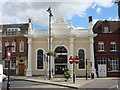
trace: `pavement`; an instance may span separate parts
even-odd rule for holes
[[[85,79],[87,78],[75,78],[75,83],[73,83],[73,78],[71,78],[67,81],[64,81],[67,79],[63,78],[52,78],[49,80],[48,78],[41,76],[34,76],[30,77],[22,76],[10,76],[10,78],[15,79],[20,79],[33,82],[39,82],[47,84],[55,85],[60,86],[72,88],[76,89],[80,87],[81,86],[94,81],[95,79],[88,78],[88,80]]]
[[[30,77],[22,76],[10,76],[10,78],[16,79],[20,79],[33,82],[41,82],[42,83],[54,85],[66,87],[77,89],[81,87],[83,85],[88,84],[86,83],[91,83],[95,80],[98,79],[102,79],[100,78],[93,78],[95,79],[88,78],[88,80],[85,79],[87,78],[75,78],[75,83],[73,83],[73,79],[71,78],[67,81],[65,81],[65,78],[51,78],[49,81],[48,77],[40,76],[34,76]],[[106,77],[108,78],[101,78],[104,79],[113,79],[115,78],[110,78]]]

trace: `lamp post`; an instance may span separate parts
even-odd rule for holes
[[[50,6],[47,11],[49,14],[49,52],[51,52],[51,17],[53,16],[51,10]],[[51,78],[51,54],[49,57],[49,81]]]
[[[5,48],[7,52],[6,51],[7,55],[6,53],[7,57],[8,63],[8,79],[7,86],[7,90],[10,90],[10,79],[9,81],[10,75],[10,64],[11,52],[10,48],[15,47],[13,46],[6,46],[6,48]]]
[[[80,60],[76,55],[76,57],[72,57],[72,55],[69,59],[70,64],[73,64],[73,83],[75,83],[75,63],[78,64]]]

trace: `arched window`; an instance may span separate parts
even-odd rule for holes
[[[43,69],[43,50],[38,50],[37,53],[37,69]]]
[[[85,51],[82,49],[81,48],[78,52],[78,57],[80,58],[79,69],[85,69]]]
[[[60,46],[56,48],[55,51],[57,53],[67,53],[67,49],[65,47],[61,46]]]

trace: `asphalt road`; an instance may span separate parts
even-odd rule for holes
[[[19,79],[12,79],[10,82],[10,90],[74,90],[73,88],[69,88],[60,86],[52,85],[43,83],[39,83],[35,82],[27,81]],[[82,86],[80,86],[78,90],[120,90],[120,79],[106,79],[102,78],[104,79],[96,79],[90,83],[88,83]],[[7,86],[7,79],[4,83],[3,81],[2,87],[3,89],[1,90],[6,90]]]
[[[55,89],[53,88],[59,88],[64,89],[62,88],[68,89],[66,87],[58,86],[47,84],[34,82],[17,79],[12,80],[14,79],[10,80],[10,90],[19,90],[20,89],[21,90],[26,89],[24,90],[28,89],[32,90],[30,89],[35,90],[41,88],[42,88],[46,89],[44,88],[49,89],[51,90],[51,88]],[[6,90],[7,86],[7,80],[3,82],[2,85],[2,90]],[[71,88],[71,90],[72,90],[72,89]]]
[[[96,88],[99,88],[112,89],[120,87],[120,79],[97,79],[95,80],[91,83],[86,84],[80,87],[81,88],[94,88],[92,89]],[[120,89],[119,88],[119,90],[120,90]]]

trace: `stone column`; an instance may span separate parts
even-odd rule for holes
[[[26,72],[26,76],[32,76],[32,64],[31,66],[32,62],[32,38],[30,37],[28,37],[28,67]]]
[[[69,56],[74,56],[74,37],[71,37],[69,38],[70,42],[69,55],[68,59],[71,57]],[[73,64],[70,64],[68,61],[69,65],[69,69],[72,77],[73,73]]]
[[[94,73],[94,77],[97,77],[96,72],[94,60],[94,50],[93,43],[94,45],[93,37],[90,37],[90,57],[91,69],[91,73]],[[91,74],[90,75],[91,77]]]

